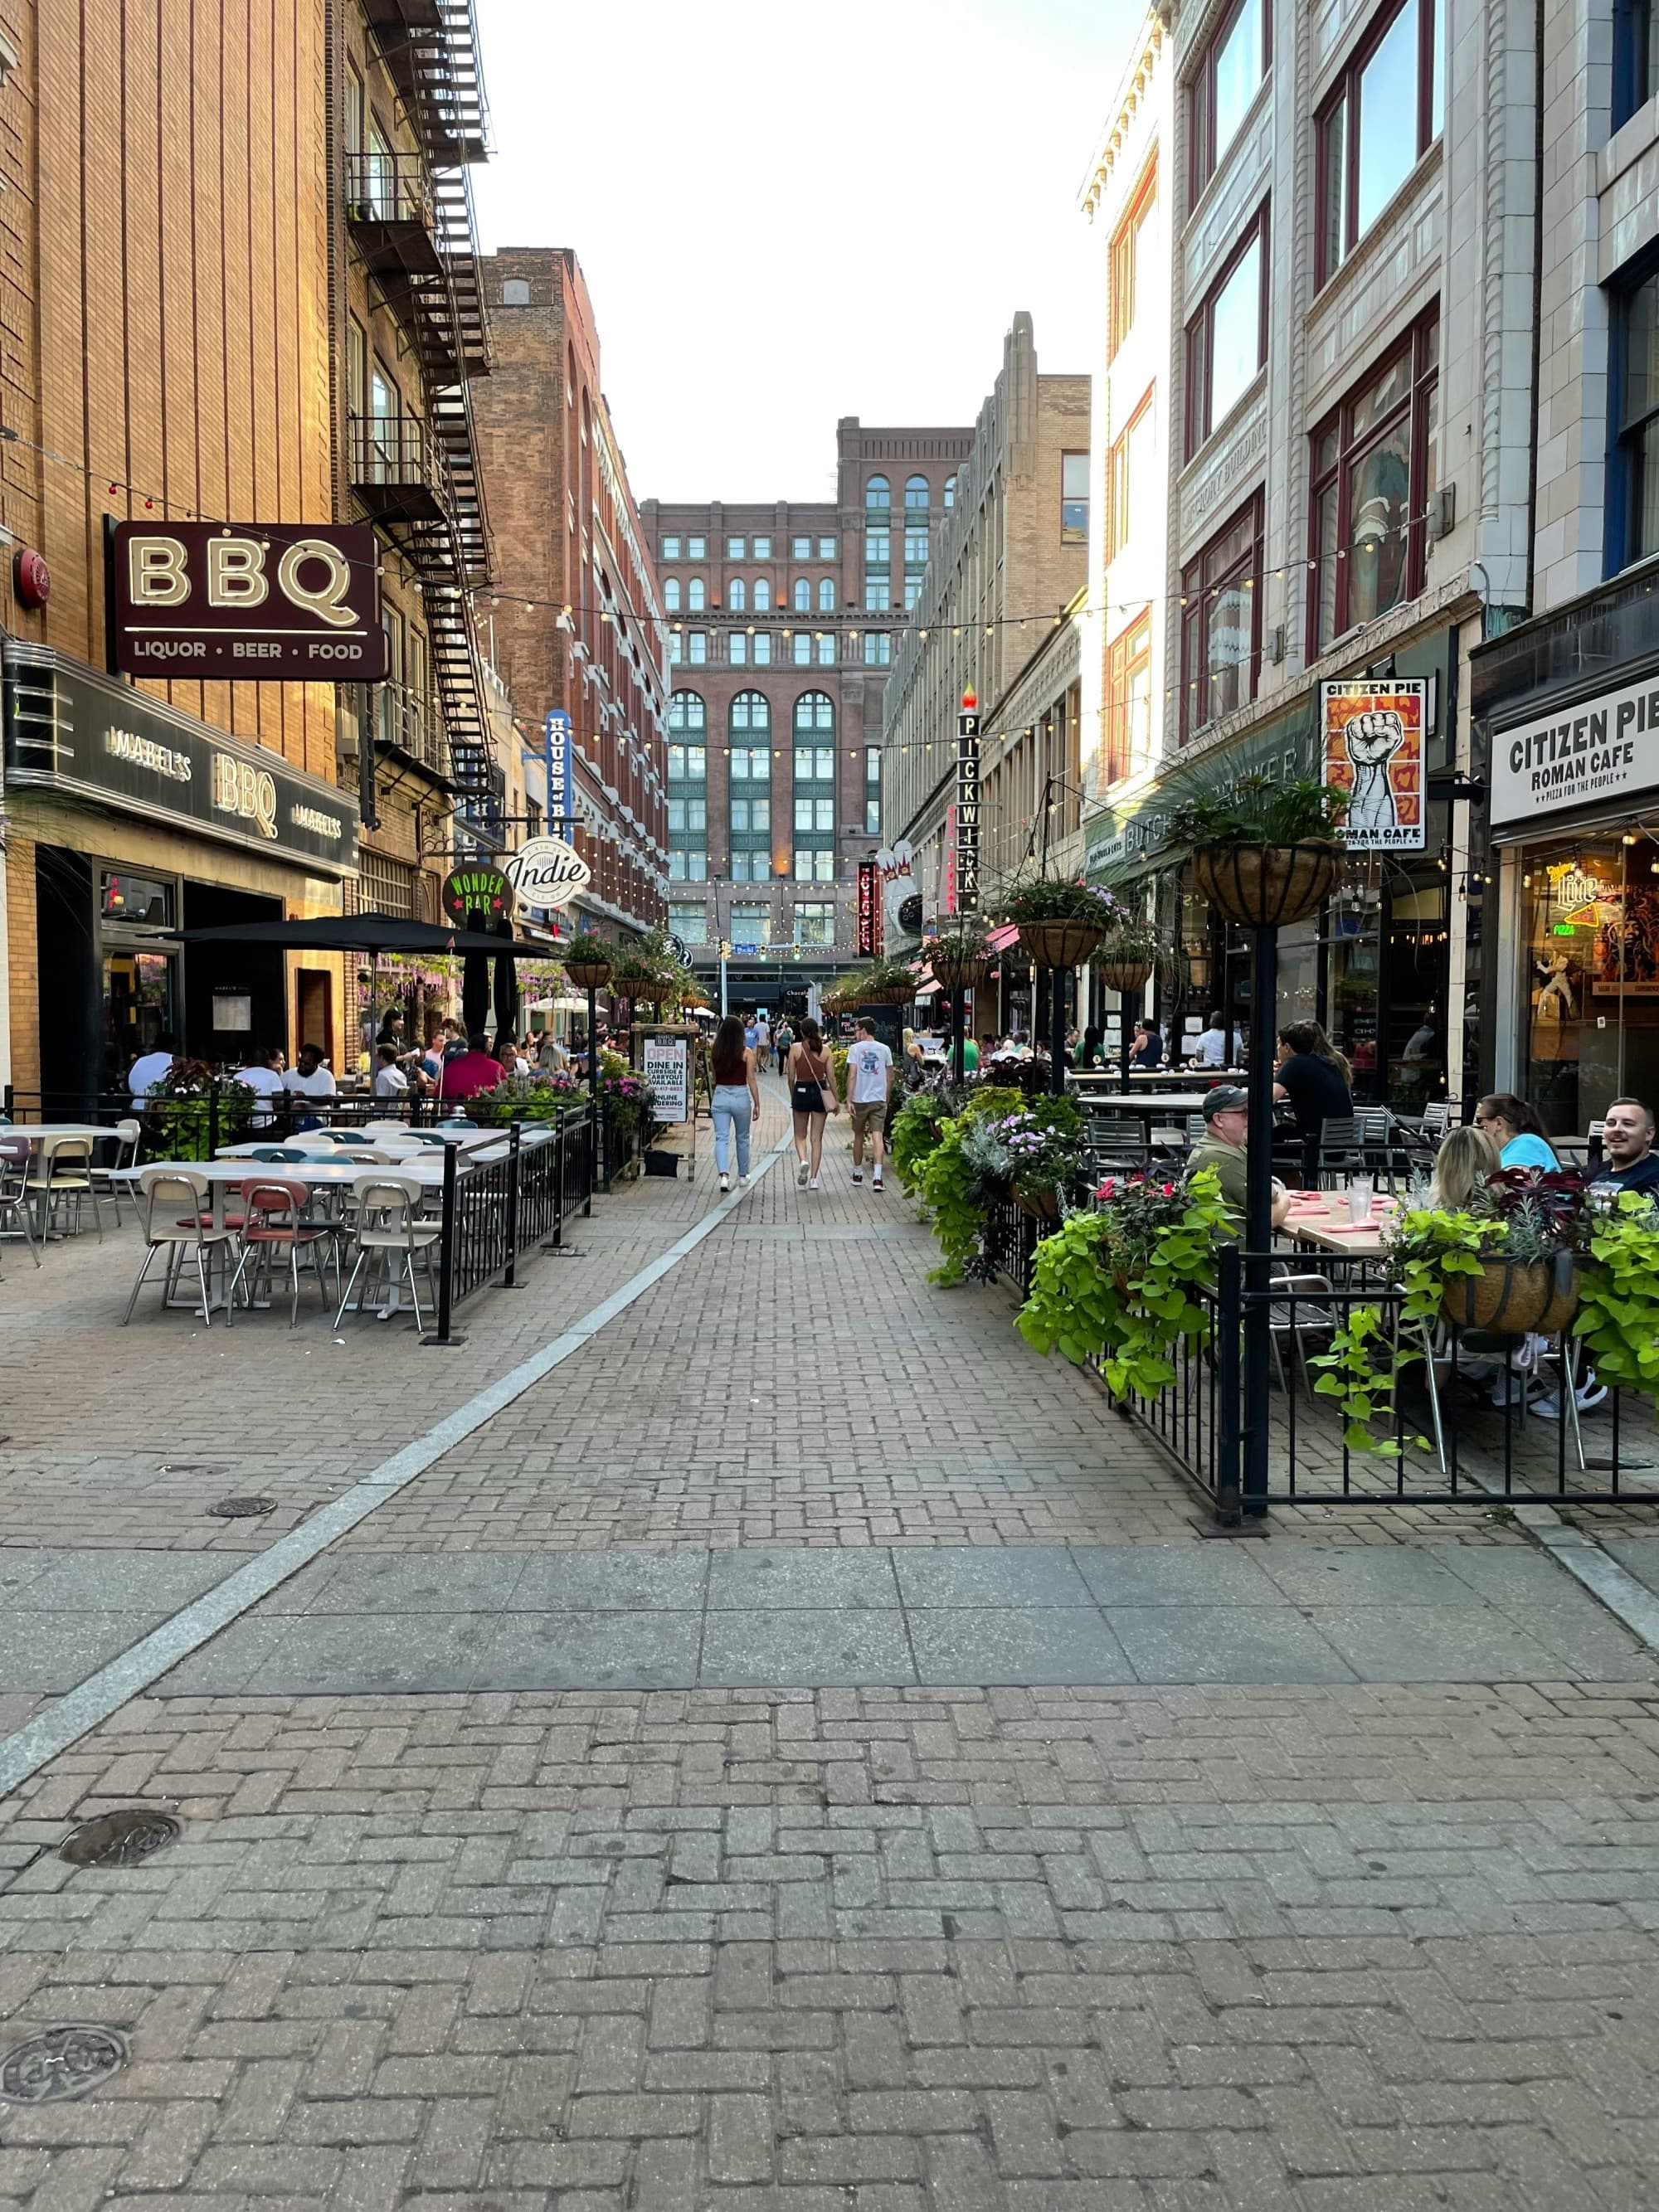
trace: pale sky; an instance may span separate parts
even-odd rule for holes
[[[1146,9],[1140,0],[845,0],[803,10],[730,0],[711,9],[636,0],[607,9],[565,9],[542,0],[478,0],[479,33],[496,154],[473,174],[483,246],[574,246],[583,266],[599,324],[603,379],[636,498],[745,501],[833,497],[836,422],[844,415],[881,424],[971,424],[1000,364],[1002,337],[1017,309],[1031,312],[1042,369],[1081,373],[1092,366],[1099,318],[1097,249],[1076,196]]]

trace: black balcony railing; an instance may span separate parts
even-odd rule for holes
[[[436,702],[423,693],[396,682],[384,682],[375,688],[376,735],[381,744],[396,748],[440,777],[448,778],[451,766],[449,749]]]
[[[426,164],[422,155],[378,149],[346,155],[344,183],[347,220],[356,247],[371,272],[384,281],[401,276],[429,280],[442,278],[444,266],[439,249],[436,198]]]

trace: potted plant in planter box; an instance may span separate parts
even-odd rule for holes
[[[1156,929],[1115,893],[1103,889],[1099,896],[1109,903],[1113,916],[1108,933],[1097,949],[1091,963],[1093,971],[1108,988],[1131,996],[1142,991],[1153,972],[1163,944]]]
[[[902,1004],[915,997],[918,979],[912,963],[905,960],[877,958],[854,977],[855,989],[852,1004]]]
[[[1015,1204],[1032,1218],[1058,1223],[1079,1178],[1082,1166],[1082,1112],[1069,1097],[1033,1097],[1029,1103],[1006,1116],[981,1125],[1002,1165],[1002,1171]]]
[[[997,901],[1000,920],[1018,927],[1022,946],[1037,966],[1052,969],[1075,967],[1091,958],[1122,912],[1114,895],[1104,889],[1073,878],[1036,876],[1012,882]]]
[[[1189,848],[1194,880],[1215,910],[1229,921],[1246,927],[1292,924],[1319,910],[1329,896],[1342,850],[1337,834],[1348,805],[1346,793],[1307,777],[1283,782],[1249,775],[1221,792],[1193,794],[1176,802],[1170,815],[1171,842]]]

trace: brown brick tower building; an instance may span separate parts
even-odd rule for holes
[[[575,253],[562,248],[507,248],[483,260],[494,368],[473,398],[495,550],[495,590],[481,605],[494,636],[494,653],[527,740],[533,743],[551,708],[571,715],[575,842],[593,871],[592,888],[577,903],[593,918],[643,929],[665,920],[665,633],[651,556],[603,396],[595,319]],[[533,765],[526,771],[530,794],[540,800]]]
[[[767,1003],[780,991],[830,974],[854,957],[856,863],[879,847],[882,696],[901,627],[952,507],[958,468],[973,444],[971,429],[872,428],[848,417],[837,426],[837,495],[834,502],[688,503],[647,501],[641,510],[659,575],[669,633],[668,866],[670,921],[697,967],[713,970],[722,939],[733,946],[730,987],[735,997]]]

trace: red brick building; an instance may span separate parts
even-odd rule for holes
[[[665,634],[652,558],[602,393],[597,326],[579,262],[569,248],[507,248],[482,259],[493,367],[472,402],[491,527],[495,586],[478,605],[523,732],[533,741],[552,708],[571,715],[575,842],[594,872],[592,889],[576,902],[591,919],[642,930],[666,920]]]
[[[835,501],[740,504],[645,501],[641,512],[659,575],[669,633],[668,857],[670,921],[698,967],[714,969],[721,939],[732,944],[732,987],[736,996],[765,1002],[779,989],[830,974],[854,957],[857,862],[879,848],[882,698],[896,641],[952,506],[957,471],[974,442],[971,428],[878,428],[847,417],[837,427],[837,495]]]

